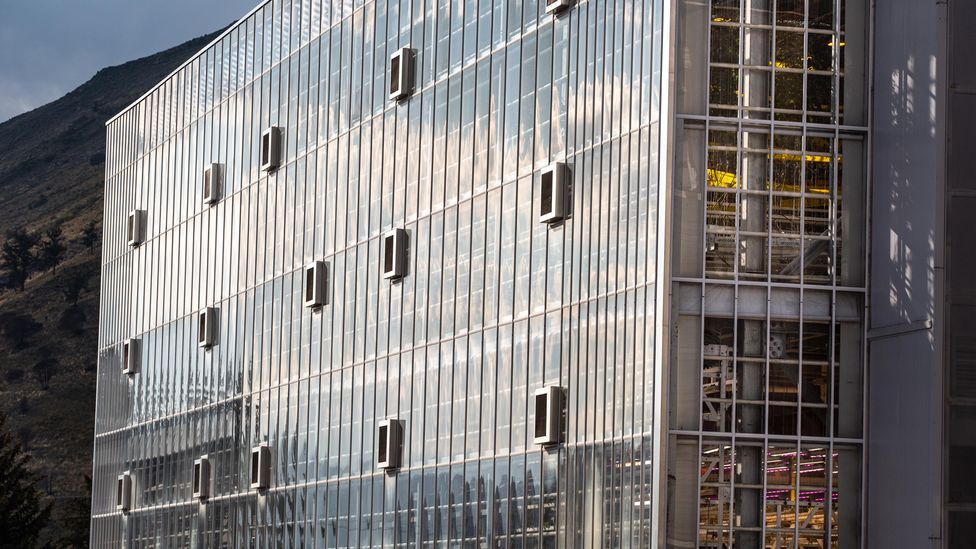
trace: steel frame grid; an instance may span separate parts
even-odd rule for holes
[[[801,244],[800,261],[800,284],[774,283],[771,278],[772,262],[772,215],[767,215],[767,232],[766,261],[766,275],[765,282],[739,280],[739,261],[733,261],[733,275],[731,280],[708,280],[706,247],[708,238],[708,188],[707,181],[703,183],[702,204],[702,275],[701,279],[684,277],[670,277],[671,286],[675,282],[695,283],[701,292],[701,300],[699,304],[699,317],[701,321],[699,337],[699,343],[704,342],[705,288],[710,284],[726,284],[734,287],[734,300],[732,324],[734,346],[738,340],[739,285],[765,287],[767,299],[765,332],[767,351],[764,355],[764,361],[767,374],[765,378],[766,392],[764,399],[766,403],[764,415],[764,431],[759,437],[745,435],[744,440],[757,439],[763,441],[764,454],[761,468],[764,472],[770,438],[768,431],[769,405],[769,364],[768,343],[771,330],[771,309],[769,305],[773,288],[780,287],[797,288],[799,295],[799,314],[797,321],[799,328],[798,380],[802,380],[804,315],[804,293],[810,290],[822,292],[829,291],[831,295],[829,331],[828,337],[830,350],[829,367],[830,396],[828,410],[827,440],[828,444],[828,458],[830,470],[826,470],[824,525],[823,533],[825,542],[831,544],[833,529],[833,514],[826,498],[832,499],[835,484],[834,473],[834,442],[851,443],[860,450],[860,500],[858,504],[860,521],[860,541],[863,545],[865,536],[864,515],[865,489],[866,477],[865,473],[867,460],[865,446],[867,423],[866,419],[867,399],[867,344],[868,310],[866,297],[870,263],[870,168],[870,134],[869,130],[872,114],[872,104],[866,99],[867,126],[847,126],[840,124],[840,104],[841,98],[840,83],[843,67],[837,68],[841,57],[839,53],[841,33],[842,6],[843,0],[834,0],[833,31],[834,36],[833,55],[835,70],[832,75],[834,94],[832,100],[832,114],[835,124],[810,123],[807,116],[803,116],[801,122],[786,123],[775,120],[776,106],[775,92],[776,80],[774,76],[770,78],[770,93],[771,103],[769,107],[770,116],[768,121],[760,120],[744,120],[741,114],[744,94],[738,93],[737,108],[739,118],[733,119],[713,115],[711,111],[710,93],[706,91],[705,107],[707,112],[704,116],[692,115],[675,115],[676,120],[698,120],[703,122],[703,156],[706,168],[709,161],[710,136],[712,123],[734,123],[737,135],[736,158],[737,173],[741,168],[743,146],[740,139],[744,136],[743,126],[768,126],[769,145],[768,179],[769,183],[767,194],[770,199],[768,207],[772,207],[772,181],[774,138],[776,128],[785,128],[794,127],[800,130],[803,150],[801,157],[801,184],[800,197],[804,196],[806,189],[806,142],[809,131],[826,130],[831,134],[832,157],[831,168],[831,194],[830,217],[831,242],[837,241],[839,228],[838,183],[839,168],[837,160],[842,153],[842,134],[844,139],[861,137],[864,144],[862,156],[865,160],[865,164],[861,171],[864,184],[863,192],[865,225],[864,229],[863,266],[863,287],[854,287],[850,288],[839,286],[837,252],[838,246],[832,244],[830,254],[832,263],[831,276],[833,282],[829,285],[821,285],[809,284],[805,279],[805,261],[802,244],[807,238],[804,224],[800,224],[800,239]],[[862,312],[861,329],[861,409],[861,439],[845,439],[834,433],[835,415],[837,411],[837,399],[835,377],[837,373],[835,345],[837,321],[836,308],[838,292],[861,294],[862,303],[860,308]],[[705,436],[702,423],[701,402],[704,402],[704,393],[701,384],[704,362],[704,356],[700,354],[698,383],[699,389],[698,433],[693,433],[672,429],[668,430],[673,434],[686,434],[697,435],[697,459],[700,460]],[[803,112],[807,109],[807,84],[808,42],[806,38],[809,34],[809,0],[805,0],[804,6],[805,13],[804,28]],[[749,1],[745,0],[740,6],[738,79],[743,79],[743,36],[746,23],[743,16]],[[734,255],[739,252],[740,234],[738,223],[741,219],[740,208],[741,204],[740,197],[743,185],[739,182],[734,189],[736,216],[735,241]],[[796,404],[797,414],[796,436],[789,437],[797,449],[802,448],[807,437],[803,437],[799,423],[801,418],[802,398],[798,392]],[[866,97],[865,92],[869,88],[873,72],[873,60],[870,54],[873,50],[873,41],[866,40],[868,50],[862,96]],[[771,1],[770,59],[776,60],[776,3]],[[869,28],[869,36],[873,34],[873,2],[865,2],[865,20]],[[702,542],[701,505],[695,510],[698,529],[696,536],[695,547],[700,547]],[[728,530],[729,540],[733,539],[735,529],[731,520],[735,513],[734,497],[729,500],[730,526]],[[737,433],[733,427],[729,444],[733,457],[737,447]],[[712,12],[713,4],[709,1],[707,21],[710,30],[715,21]],[[734,389],[732,396],[731,412],[734,420],[738,395]],[[706,38],[705,55],[711,57],[711,31]],[[762,500],[765,500],[767,488],[767,475],[763,474]],[[799,520],[794,525],[794,546],[799,540]],[[711,69],[705,74],[706,90],[711,89]],[[800,220],[805,220],[805,200],[801,200]],[[732,356],[733,372],[737,372],[738,352]],[[765,543],[766,531],[766,524],[764,519],[762,526],[761,543]],[[723,440],[722,433],[710,433],[709,438]],[[797,477],[794,488],[799,489],[799,463],[797,463]],[[730,494],[735,492],[734,474],[730,483]],[[700,494],[701,478],[696,484]],[[673,310],[668,313],[674,318],[677,313]],[[765,503],[761,512],[765,515]],[[672,140],[676,132],[672,131]],[[713,65],[709,60],[709,68]],[[775,68],[770,72],[775,74]],[[798,508],[793,512],[798,513]]]

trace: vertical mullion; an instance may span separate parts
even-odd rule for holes
[[[733,280],[732,349],[731,379],[734,380],[739,368],[740,347],[738,342],[739,328],[738,304],[739,300],[740,263],[742,239],[742,228],[740,224],[742,213],[743,194],[745,182],[743,177],[744,171],[743,149],[745,145],[743,138],[744,95],[741,91],[744,83],[743,65],[744,55],[743,24],[745,20],[745,4],[740,2],[738,23],[739,39],[737,61],[736,137],[735,184],[733,191],[735,217],[733,259]],[[729,457],[731,467],[728,480],[730,497],[728,505],[729,521],[728,533],[730,546],[735,546],[735,496],[737,485],[735,474],[738,457],[736,420],[738,416],[736,406],[738,397],[735,383],[733,383],[728,415],[731,419],[728,430],[731,434]],[[707,211],[708,197],[706,192],[705,198],[706,206],[705,222],[707,231]]]
[[[700,329],[699,349],[703,348],[704,344],[705,310],[705,300],[706,282],[708,277],[707,266],[707,249],[706,244],[708,235],[707,212],[709,185],[708,175],[709,157],[709,148],[711,125],[711,115],[710,111],[711,95],[708,91],[711,85],[711,53],[712,49],[711,40],[711,28],[713,16],[713,3],[709,2],[706,19],[706,46],[704,52],[706,59],[702,60],[707,68],[705,76],[705,119],[703,139],[703,191],[702,214],[701,221],[703,225],[702,239],[699,246],[702,253],[701,264],[702,268],[701,273],[703,281],[701,286]],[[699,400],[697,404],[699,419],[699,425],[696,458],[700,466],[695,469],[700,471],[704,440],[703,415],[701,411],[704,395],[702,384],[704,372],[704,354],[699,351],[699,364],[697,381],[699,388]],[[695,537],[695,549],[701,549],[701,504],[699,503],[695,511],[696,515],[697,533]],[[700,501],[700,497],[702,486],[702,477],[699,472],[696,479],[696,499]],[[721,520],[718,526],[721,530]]]

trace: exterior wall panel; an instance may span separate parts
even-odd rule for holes
[[[944,6],[899,1],[877,5],[875,20],[875,107],[873,125],[873,162],[871,330],[870,354],[867,495],[869,504],[865,521],[869,546],[927,546],[953,548],[971,545],[971,539],[954,546],[944,528],[943,472],[943,374],[940,365],[944,355],[943,270],[943,215],[939,213],[944,201],[944,119],[945,99],[941,82],[946,78],[942,41],[945,31]]]
[[[447,542],[555,547],[646,546],[651,537],[653,392],[661,85],[661,2],[582,1],[554,19],[539,2],[367,2],[272,1],[262,5],[108,125],[103,262],[92,524],[92,546],[430,546]],[[566,442],[546,451],[532,444],[532,393],[550,383],[566,388]],[[540,171],[555,160],[572,167],[570,216],[552,229],[538,221]],[[387,60],[396,49],[408,45],[417,51],[417,92],[398,104],[387,100]],[[376,424],[391,416],[405,421],[403,467],[388,475],[376,467]],[[381,235],[394,228],[405,228],[409,239],[407,275],[395,284],[381,277]],[[303,267],[316,259],[329,264],[329,303],[316,312],[303,306]],[[249,490],[249,452],[263,442],[272,448],[271,487],[262,494]],[[272,125],[283,128],[283,163],[271,174],[259,171],[260,134]],[[207,454],[215,483],[205,506],[192,498],[192,461]],[[214,162],[225,166],[219,202],[209,207],[200,199],[204,168]],[[126,246],[123,229],[128,210],[146,209],[146,241],[136,249]],[[208,351],[197,346],[197,313],[207,306],[217,310],[216,344]],[[127,469],[133,473],[133,507],[127,515],[115,511],[113,492],[116,476]],[[121,341],[141,337],[140,372],[130,379],[121,373]]]

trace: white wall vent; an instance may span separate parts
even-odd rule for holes
[[[407,97],[413,93],[416,81],[415,76],[416,54],[415,50],[408,48],[401,48],[392,54],[390,60],[390,91],[389,96],[391,100],[398,101]]]
[[[201,348],[209,348],[215,345],[217,333],[218,312],[216,308],[212,307],[207,307],[199,312],[198,317],[198,343]]]
[[[129,212],[127,220],[126,234],[128,245],[134,247],[138,246],[144,242],[146,229],[146,211],[137,209]]]
[[[116,506],[117,510],[127,514],[130,511],[132,506],[132,484],[131,473],[127,471],[118,476],[117,480],[116,501]]]
[[[396,280],[401,278],[406,275],[406,270],[407,242],[408,238],[406,229],[394,229],[383,236],[383,251],[382,266],[384,279]]]
[[[377,434],[377,466],[382,469],[389,471],[397,469],[401,466],[402,462],[403,438],[403,423],[395,418],[389,418],[378,423]]]
[[[567,217],[568,196],[570,173],[568,166],[563,163],[554,163],[543,169],[541,173],[541,185],[539,218],[540,222],[552,224],[563,220]]]
[[[271,463],[271,449],[266,443],[253,448],[251,452],[250,473],[250,488],[253,490],[264,490],[270,487]]]
[[[203,501],[210,497],[211,477],[211,463],[208,455],[204,455],[194,461],[193,468],[193,477],[192,482],[193,494],[193,498]]]
[[[137,373],[139,369],[140,347],[140,339],[130,339],[122,343],[122,371],[124,375],[133,375]]]
[[[211,205],[217,203],[220,199],[223,183],[223,172],[222,165],[218,163],[214,163],[207,166],[204,171],[203,182],[202,196],[204,204]]]
[[[315,261],[305,267],[304,280],[304,294],[303,298],[305,307],[312,308],[322,307],[328,303],[327,288],[328,290],[328,276],[327,263],[324,261]]]
[[[546,0],[546,12],[550,14],[557,14],[568,8],[572,6],[572,0]]]
[[[282,136],[281,127],[273,126],[265,130],[262,135],[261,144],[261,151],[260,158],[262,171],[271,172],[277,170],[280,165],[282,148]]]
[[[548,386],[538,390],[534,394],[534,430],[533,435],[535,444],[546,446],[552,446],[558,444],[562,441],[564,408],[563,389],[557,386]]]

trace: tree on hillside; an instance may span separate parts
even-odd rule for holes
[[[92,484],[91,478],[87,473],[84,477],[86,487],[86,491],[81,497],[70,497],[61,507],[62,523],[65,533],[58,542],[58,546],[66,548],[84,548],[89,546],[91,514]]]
[[[35,433],[33,429],[30,425],[23,425],[17,429],[16,432],[17,437],[22,448],[28,448],[30,444],[35,438]]]
[[[62,292],[65,298],[66,302],[71,303],[72,306],[76,306],[82,292],[87,290],[88,280],[88,273],[80,269],[75,269],[64,273],[60,284]]]
[[[42,328],[41,324],[37,322],[28,314],[13,312],[0,313],[0,334],[17,350],[27,347],[29,339]]]
[[[97,230],[95,221],[91,221],[82,229],[81,242],[88,249],[90,255],[94,253],[94,247],[99,238],[99,234]]]
[[[5,241],[0,249],[0,267],[8,271],[8,286],[22,291],[27,280],[30,275],[36,260],[34,248],[38,241],[37,235],[28,232],[21,227],[8,232]]]
[[[67,248],[64,242],[62,226],[56,225],[47,230],[44,237],[40,242],[38,246],[38,255],[44,267],[50,269],[55,273],[57,267],[64,258]]]
[[[10,368],[5,371],[4,376],[8,384],[17,384],[23,381],[24,375],[24,370],[17,368]]]
[[[51,357],[47,357],[34,364],[33,369],[34,375],[42,390],[48,390],[50,386],[50,382],[54,375],[56,375],[59,369],[59,362],[55,359]]]
[[[73,306],[63,311],[59,317],[58,322],[58,327],[63,330],[75,336],[81,336],[85,334],[85,323],[87,316],[81,308]]]
[[[41,478],[28,468],[31,457],[24,452],[20,444],[8,430],[5,415],[0,412],[0,488],[0,540],[3,540],[3,547],[30,549],[35,546],[40,532],[48,522],[51,512],[51,505],[43,503],[41,496],[36,487]]]

